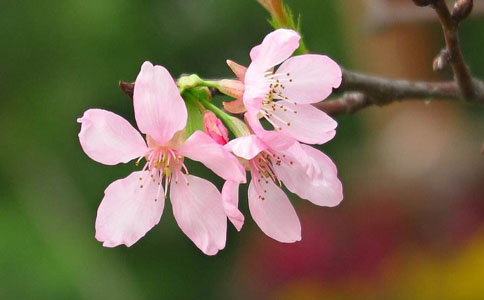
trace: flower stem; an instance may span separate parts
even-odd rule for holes
[[[211,88],[219,89],[219,83],[218,85],[217,81],[209,80],[203,80],[203,82],[199,85]]]
[[[211,111],[219,118],[220,118],[227,128],[233,133],[235,137],[245,136],[250,134],[249,130],[245,124],[245,123],[240,120],[239,119],[228,114],[221,109],[205,99],[199,99],[200,103],[207,109]]]
[[[232,116],[231,116],[216,106],[205,99],[199,99],[200,103],[207,109],[210,110],[215,113],[215,115],[219,118],[225,123],[230,123]]]

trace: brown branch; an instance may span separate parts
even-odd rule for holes
[[[406,100],[425,101],[430,99],[441,100],[452,100],[480,104],[484,105],[484,83],[476,79],[473,79],[476,93],[476,97],[471,100],[461,98],[456,81],[436,82],[413,81],[403,80],[395,80],[366,75],[346,70],[343,69],[343,81],[341,85],[335,92],[340,92],[344,95],[338,99],[325,101],[315,104],[316,107],[331,115],[335,115],[353,113],[369,106],[383,106],[398,101]],[[120,81],[119,84],[121,90],[132,99],[134,88],[134,83]],[[215,97],[216,91],[212,91]]]
[[[458,28],[459,22],[469,14],[473,6],[473,1],[471,0],[457,1],[452,14],[444,0],[436,0],[432,5],[438,15],[444,35],[447,49],[449,57],[449,61],[454,73],[462,97],[466,99],[473,99],[476,95],[472,78],[468,67],[464,59],[460,46],[458,34]]]
[[[453,98],[457,98],[458,94],[456,90],[456,84],[450,81],[446,82],[434,82],[412,81],[398,79],[394,80],[367,75],[354,72],[343,69],[343,81],[341,85],[336,91],[339,92],[356,91],[361,92],[374,99],[375,104],[386,104],[389,102],[406,98],[437,98],[442,99]]]
[[[446,48],[439,54],[434,62],[434,70],[441,70],[449,63],[454,71],[455,81],[443,82],[418,82],[403,80],[393,80],[365,75],[343,70],[343,82],[338,91],[352,93],[345,93],[342,98],[331,101],[315,104],[318,108],[331,114],[338,114],[352,112],[374,105],[385,105],[402,99],[417,100],[439,99],[458,100],[464,102],[484,104],[484,82],[472,77],[463,56],[460,46],[458,34],[459,23],[469,15],[473,7],[473,0],[457,0],[451,12],[444,0],[412,0],[419,6],[433,6],[439,18],[445,38]]]
[[[478,79],[472,78],[475,93],[475,97],[471,99],[462,98],[460,94],[458,85],[455,81],[433,82],[399,80],[395,80],[366,75],[346,70],[343,70],[343,81],[340,87],[334,92],[342,92],[343,96],[337,99],[325,101],[315,104],[315,106],[331,115],[335,115],[355,112],[364,108],[371,106],[383,106],[398,101],[406,100],[425,101],[430,99],[437,100],[451,100],[484,105],[484,83]]]
[[[351,93],[346,93],[341,97],[334,100],[319,102],[321,103],[314,104],[315,107],[325,112],[330,115],[350,114],[355,112],[366,107],[373,105],[371,99],[366,95],[362,93],[356,92],[349,92]]]

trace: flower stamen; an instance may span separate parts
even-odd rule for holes
[[[164,185],[164,197],[166,200],[170,182],[175,173],[175,183],[178,183],[178,173],[180,169],[188,176],[188,170],[183,161],[183,156],[177,155],[176,150],[165,147],[156,146],[149,149],[146,154],[139,158],[136,162],[137,166],[144,157],[146,161],[142,169],[142,172],[149,170],[149,175],[144,178],[139,176],[140,184],[139,188],[143,188],[147,183],[147,181],[151,179],[153,183],[157,184],[158,186],[156,197],[153,201],[158,201],[163,187]]]

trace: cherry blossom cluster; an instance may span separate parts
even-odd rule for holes
[[[107,166],[134,161],[142,169],[113,182],[106,189],[97,213],[95,238],[108,248],[123,244],[130,247],[160,221],[166,198],[170,199],[175,220],[181,229],[198,248],[208,255],[213,255],[226,246],[227,218],[240,231],[244,222],[244,216],[238,208],[240,185],[247,183],[246,172],[251,173],[248,188],[248,205],[252,218],[266,235],[280,242],[291,243],[301,239],[301,225],[295,210],[283,188],[319,206],[337,206],[343,198],[342,186],[337,176],[337,169],[329,157],[309,145],[326,143],[335,136],[337,123],[326,114],[311,105],[328,97],[341,84],[341,68],[327,56],[310,54],[291,56],[299,46],[300,37],[297,32],[287,29],[278,29],[265,37],[261,44],[254,47],[250,53],[251,63],[247,68],[231,61],[227,61],[237,78],[212,81],[204,80],[195,75],[181,77],[176,82],[164,67],[145,62],[135,81],[133,97],[134,112],[138,130],[121,116],[102,109],[88,109],[78,121],[81,125],[79,139],[84,152],[92,159]],[[192,175],[185,164],[185,159],[198,161],[226,181],[221,191],[208,180]],[[213,104],[209,88],[214,88],[236,100],[223,103],[223,109]]]

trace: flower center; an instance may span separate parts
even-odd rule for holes
[[[283,163],[293,165],[293,161],[287,158],[285,154],[281,154],[269,149],[262,152],[254,158],[249,161],[250,171],[251,169],[251,174],[255,188],[258,194],[259,199],[265,200],[265,194],[267,193],[267,189],[265,186],[269,184],[269,180],[282,187],[282,183],[276,175],[275,166],[279,166]]]
[[[136,163],[137,166],[144,157],[146,161],[142,171],[148,171],[149,176],[144,177],[139,177],[140,183],[139,188],[144,188],[148,180],[150,180],[158,185],[158,191],[154,200],[157,201],[160,195],[164,179],[164,197],[166,198],[169,184],[173,178],[177,184],[180,176],[188,186],[188,182],[185,175],[188,175],[188,171],[184,163],[184,157],[177,154],[176,150],[171,148],[159,146],[156,146],[149,149],[147,153],[139,158]],[[181,169],[184,172],[180,172]]]
[[[293,82],[293,79],[290,73],[278,73],[266,72],[264,75],[269,84],[269,91],[264,97],[260,111],[261,115],[277,130],[281,130],[283,128],[279,124],[291,126],[290,122],[283,120],[285,119],[278,114],[280,113],[290,112],[296,114],[297,114],[297,110],[288,106],[287,103],[294,105],[297,103],[289,100],[283,93],[287,85]]]

